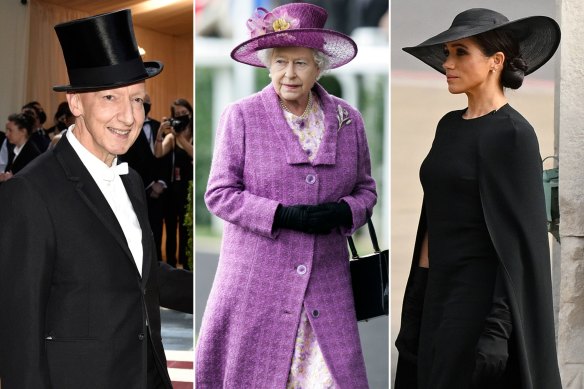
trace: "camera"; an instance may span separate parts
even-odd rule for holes
[[[169,119],[169,123],[176,133],[179,133],[185,130],[190,120],[190,119],[189,115],[182,115],[184,116],[179,116],[172,118]]]

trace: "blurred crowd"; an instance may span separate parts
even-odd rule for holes
[[[146,96],[144,107],[146,118],[140,135],[127,153],[118,157],[141,175],[147,196],[149,216],[157,248],[158,261],[166,260],[169,265],[190,270],[186,252],[188,236],[184,223],[186,211],[189,183],[193,178],[193,108],[189,101],[181,98],[171,102],[169,116],[158,119],[150,118],[151,102],[150,97]],[[40,102],[32,101],[22,105],[21,111],[8,116],[4,132],[0,130],[0,191],[3,184],[43,153],[54,148],[64,132],[74,123],[75,119],[66,101],[60,104],[50,123]]]

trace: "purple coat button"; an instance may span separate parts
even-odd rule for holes
[[[299,265],[296,270],[299,275],[304,275],[307,271],[307,269],[305,265]]]
[[[307,183],[312,185],[313,184],[316,182],[316,176],[312,174],[308,174],[305,179]]]
[[[320,314],[319,311],[315,309],[315,310],[312,311],[312,315],[314,318],[318,318]]]

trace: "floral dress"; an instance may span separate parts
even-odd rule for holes
[[[335,387],[334,381],[325,361],[305,310],[302,307],[300,322],[297,332],[293,356],[286,389],[303,389],[316,388],[331,389]],[[324,114],[315,95],[313,94],[313,104],[305,118],[297,116],[283,109],[284,116],[293,133],[297,136],[302,148],[306,153],[311,163],[316,156],[325,131]]]

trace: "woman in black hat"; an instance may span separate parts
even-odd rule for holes
[[[559,45],[560,31],[556,22],[548,17],[538,16],[511,21],[499,13],[485,9],[471,9],[458,14],[449,29],[416,46],[403,49],[447,76],[448,90],[453,94],[466,93],[468,100],[467,108],[446,114],[439,122],[432,147],[420,170],[424,199],[411,269],[403,303],[401,327],[396,343],[399,353],[395,388],[561,388],[557,362],[552,304],[549,253],[539,148],[532,125],[508,104],[504,92],[505,88],[518,89],[524,76],[533,72],[550,59]]]

